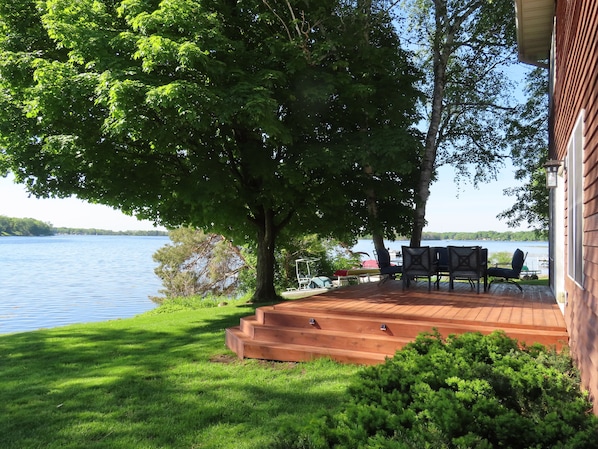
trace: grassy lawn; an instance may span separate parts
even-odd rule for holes
[[[253,314],[252,306],[227,305],[223,307],[193,310],[170,310],[165,313],[148,312],[135,318],[0,336],[0,447],[4,449],[45,448],[123,448],[262,448],[272,441],[279,430],[287,424],[304,422],[323,409],[331,409],[337,406],[351,377],[360,368],[326,361],[300,364],[252,361],[240,361],[224,345],[224,329],[238,324],[240,317]]]

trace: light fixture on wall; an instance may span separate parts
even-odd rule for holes
[[[562,163],[563,162],[559,160],[549,159],[544,165],[546,172],[546,186],[549,188],[556,188],[558,185],[558,173]]]

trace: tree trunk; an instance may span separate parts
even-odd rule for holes
[[[385,249],[384,240],[383,236],[379,234],[374,234],[373,233],[372,238],[376,252],[377,252],[378,254],[381,249]]]
[[[381,248],[385,248],[383,232],[378,223],[378,211],[376,199],[376,195],[373,189],[368,189],[366,193],[366,202],[367,208],[371,221],[371,232],[375,250],[377,255]],[[365,165],[364,170],[367,176],[372,177],[373,175],[373,168],[369,165]]]
[[[257,227],[257,248],[256,289],[252,298],[252,302],[256,303],[261,302],[270,302],[280,300],[280,297],[276,293],[274,285],[275,251],[276,230],[272,211],[263,211],[255,220]]]
[[[433,106],[430,122],[425,142],[425,149],[416,197],[416,207],[414,213],[414,219],[411,236],[410,245],[414,247],[420,246],[425,222],[426,207],[430,194],[430,187],[435,168],[435,163],[437,151],[437,137],[442,111],[442,98],[444,90],[444,82],[440,83],[435,80]]]
[[[453,50],[454,34],[443,32],[443,24],[447,22],[446,9],[442,7],[440,2],[435,5],[436,30],[433,53],[433,89],[432,106],[429,125],[425,141],[425,146],[419,183],[416,195],[416,205],[411,237],[410,246],[420,246],[425,222],[426,207],[430,194],[430,187],[436,166],[436,161],[438,142],[438,135],[443,112],[443,105],[446,81],[446,72],[449,58]]]

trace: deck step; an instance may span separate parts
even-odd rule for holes
[[[538,327],[494,324],[490,323],[483,324],[457,321],[453,322],[435,318],[431,318],[425,321],[421,320],[385,317],[353,316],[340,313],[306,313],[295,310],[278,310],[271,308],[264,310],[258,308],[255,316],[241,319],[241,327],[248,335],[253,332],[250,326],[267,326],[276,328],[295,329],[316,329],[328,331],[340,331],[361,336],[366,335],[372,335],[413,339],[422,332],[432,332],[436,330],[444,337],[453,334],[460,334],[468,332],[480,332],[486,335],[498,329],[503,329],[510,336],[523,343],[529,344],[538,343],[550,346],[555,345],[560,346],[558,341],[568,342],[568,333],[563,329],[555,329],[547,326],[544,328]],[[380,330],[384,324],[385,330]]]
[[[380,329],[381,323],[374,320],[369,324],[367,319],[360,320],[363,326],[360,331],[350,325],[353,318],[327,316],[314,318],[316,324],[300,327],[293,327],[275,324],[276,320],[270,320],[270,324],[261,324],[256,316],[242,317],[240,326],[227,330],[227,346],[241,357],[289,361],[304,361],[319,357],[329,357],[340,362],[365,364],[378,363],[391,356],[422,332],[431,332],[435,329],[444,337],[453,334],[472,332],[490,333],[497,329],[486,326],[466,325],[461,324],[453,326],[442,323],[405,321],[397,319],[384,320],[385,330]],[[546,331],[542,333],[535,333],[527,329],[517,329],[511,328],[506,331],[509,336],[528,345],[538,343],[559,348],[566,346],[568,339],[566,333],[555,331]]]
[[[241,319],[240,329],[247,337],[264,342],[281,342],[293,344],[314,346],[380,353],[390,355],[414,339],[409,337],[394,336],[378,329],[378,334],[355,332],[350,330],[324,329],[315,327],[305,328],[296,328],[280,326],[262,325],[254,316]]]
[[[307,327],[311,326],[309,319],[317,316],[321,325],[329,325],[328,319],[337,320],[340,315],[343,319],[343,326],[353,322],[361,331],[367,331],[370,327],[375,333],[381,323],[394,322],[403,324],[407,326],[411,325],[418,326],[424,325],[429,330],[429,324],[432,320],[437,326],[445,326],[449,328],[485,328],[495,330],[498,326],[505,329],[514,328],[521,330],[527,330],[531,334],[536,334],[540,331],[545,332],[554,332],[567,335],[563,327],[536,324],[530,325],[519,323],[503,323],[488,321],[483,323],[460,319],[437,316],[428,318],[423,322],[420,316],[411,316],[407,314],[401,314],[400,318],[393,318],[383,313],[359,313],[342,310],[338,312],[333,311],[304,308],[299,309],[289,308],[276,308],[276,306],[265,306],[255,310],[257,320],[264,324],[297,327]]]
[[[287,361],[308,361],[320,358],[328,358],[343,363],[348,363],[368,365],[378,364],[384,362],[388,355],[364,351],[348,350],[315,346],[287,343],[263,341],[250,339],[241,331],[239,327],[235,327],[226,329],[226,344],[230,348],[241,358],[251,358],[268,360]]]

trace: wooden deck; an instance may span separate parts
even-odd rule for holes
[[[449,291],[447,283],[440,283],[440,290],[427,291],[427,282],[420,282],[403,291],[401,281],[389,281],[380,286],[374,282],[336,289],[318,295],[258,308],[254,316],[243,318],[239,326],[226,330],[226,343],[239,357],[286,361],[304,361],[323,356],[345,363],[374,364],[382,362],[421,332],[430,332],[436,329],[444,336],[474,331],[486,334],[501,328],[510,336],[526,344],[538,343],[559,348],[568,345],[568,338],[562,313],[548,287],[540,286],[523,286],[523,294],[515,286],[507,284],[493,284],[490,292],[477,294],[465,283],[456,284],[455,290]]]

